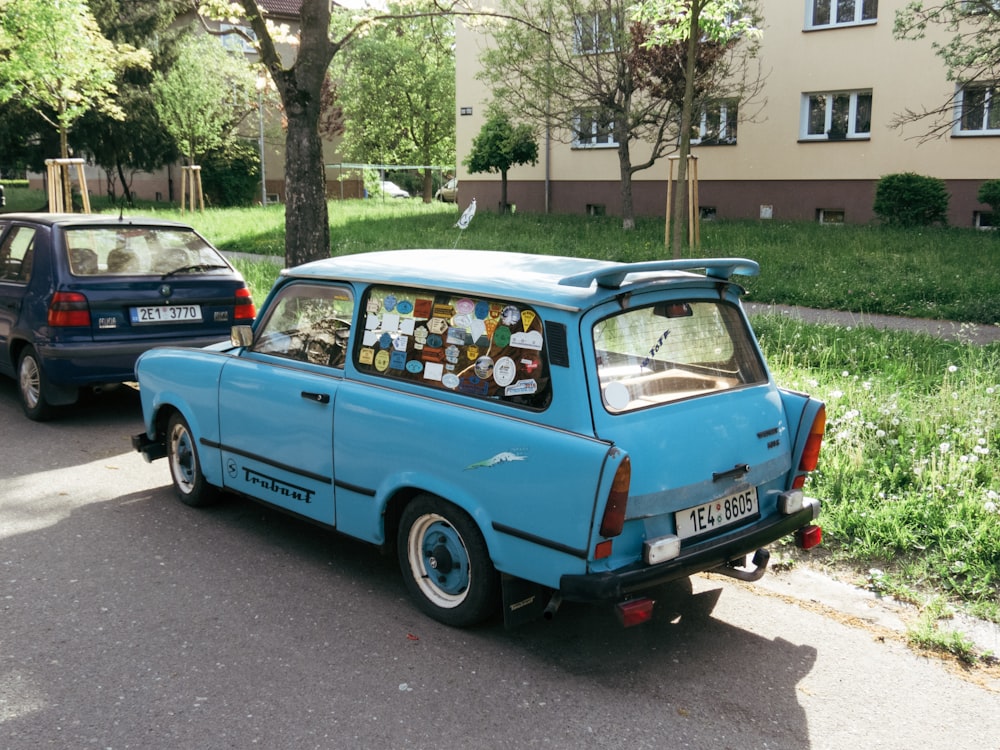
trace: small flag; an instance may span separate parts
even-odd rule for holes
[[[475,214],[476,210],[476,200],[474,197],[469,205],[462,214],[455,226],[463,230],[467,228]]]

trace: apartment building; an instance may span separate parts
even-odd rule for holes
[[[862,223],[871,221],[876,181],[885,174],[911,172],[943,179],[950,193],[949,222],[956,227],[990,224],[989,208],[975,197],[983,180],[1000,178],[1000,83],[982,82],[957,89],[931,45],[946,38],[942,29],[928,29],[928,39],[904,42],[893,38],[893,20],[907,0],[760,0],[764,22],[760,53],[763,90],[749,106],[739,105],[737,118],[721,102],[701,124],[702,141],[691,148],[697,162],[699,200],[703,216],[730,219],[760,219]],[[538,165],[514,167],[508,174],[508,199],[520,211],[620,215],[619,167],[613,139],[583,137],[548,139],[542,133]],[[492,94],[478,78],[481,51],[490,43],[482,28],[460,25],[457,38],[457,162],[464,160],[483,122]],[[665,159],[633,178],[634,205],[637,216],[664,216],[669,163]],[[930,126],[926,121],[895,128],[891,125],[901,112],[938,108],[954,96],[956,123],[939,138],[921,140]],[[469,173],[459,165],[460,205],[476,197],[479,208],[496,209],[499,201],[499,176]]]

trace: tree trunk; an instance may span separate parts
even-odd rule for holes
[[[618,151],[620,175],[620,188],[622,203],[622,229],[628,231],[635,230],[635,219],[632,184],[632,177],[633,171],[631,165],[630,152],[627,138],[623,136],[618,142]]]
[[[685,87],[681,118],[679,138],[677,187],[673,209],[671,241],[674,259],[680,258],[682,249],[686,242],[688,225],[687,216],[688,212],[687,185],[688,174],[687,163],[690,152],[690,137],[693,119],[694,81],[698,48],[699,18],[704,0],[691,0],[691,27],[688,41],[685,65]]]
[[[505,214],[508,212],[507,191],[507,170],[501,170],[501,188],[500,211],[501,214]]]

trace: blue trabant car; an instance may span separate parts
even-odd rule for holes
[[[232,342],[203,349],[165,347],[145,353],[136,364],[146,430],[132,441],[148,460],[166,457],[176,494],[188,505],[206,504],[221,490],[242,494],[394,552],[417,607],[444,624],[468,627],[502,611],[507,625],[554,614],[562,601],[612,603],[626,626],[651,618],[656,587],[707,569],[754,581],[767,570],[767,545],[790,534],[803,549],[820,543],[819,502],[803,493],[807,475],[816,467],[825,424],[825,405],[812,397],[778,387],[769,372],[740,302],[743,290],[732,276],[757,274],[757,263],[742,259],[672,260],[630,263],[485,251],[403,250],[338,257],[283,271],[252,326],[234,326]]]

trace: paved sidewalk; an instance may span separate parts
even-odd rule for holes
[[[762,314],[773,314],[784,315],[809,322],[842,326],[868,326],[885,330],[902,330],[931,335],[966,343],[983,345],[1000,341],[1000,326],[956,322],[825,310],[779,305],[744,302],[744,305],[749,315]]]

